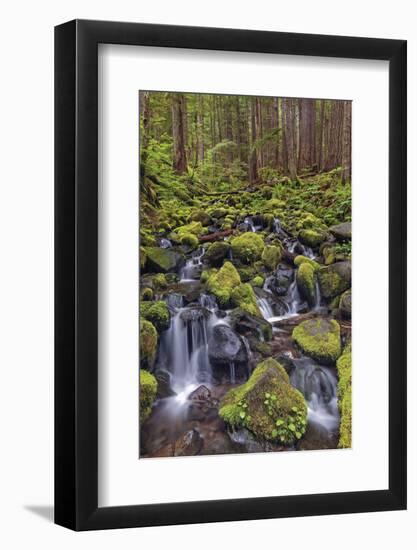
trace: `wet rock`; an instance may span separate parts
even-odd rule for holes
[[[200,385],[199,387],[192,391],[188,397],[189,400],[205,401],[211,398],[211,393],[209,389],[204,385]]]
[[[330,227],[329,231],[335,236],[338,241],[346,241],[351,240],[352,231],[352,227],[351,222],[346,222]]]
[[[275,293],[279,296],[284,296],[287,292],[293,280],[294,274],[294,270],[288,266],[284,264],[280,264],[276,272],[276,275],[267,279],[266,286],[269,290]]]
[[[211,313],[209,310],[201,306],[193,306],[181,312],[180,315],[181,320],[185,323],[199,322],[210,317]]]
[[[334,364],[341,354],[341,347],[340,326],[338,322],[334,320],[329,320],[322,318],[317,318],[301,322],[293,331],[292,337],[302,351],[307,355],[322,364],[327,365]]]
[[[347,290],[341,295],[339,306],[341,311],[342,317],[342,318],[347,319],[351,319],[352,297],[351,290]]]
[[[333,298],[351,287],[351,261],[344,261],[342,262],[337,262],[328,266],[320,268],[317,273],[322,296],[327,299]]]
[[[259,340],[268,341],[272,339],[272,326],[265,320],[257,316],[254,316],[241,309],[237,308],[230,313],[231,324],[234,330],[240,334],[246,336],[250,334],[253,335],[257,335]]]
[[[229,366],[232,363],[246,363],[248,360],[248,352],[240,336],[233,331],[229,326],[221,324],[214,327],[213,331],[208,343],[208,354],[211,365],[225,365]]]
[[[170,375],[167,371],[161,370],[153,372],[158,384],[157,395],[157,399],[173,396],[176,394],[171,387],[170,382]]]
[[[239,452],[239,448],[230,438],[227,433],[220,432],[216,431],[209,439],[205,438],[203,450],[199,453],[202,455],[214,455],[229,454]]]
[[[174,456],[191,456],[199,454],[203,446],[203,440],[199,433],[197,429],[192,429],[187,432],[181,436],[176,440],[175,445]]]
[[[228,254],[230,249],[230,245],[226,242],[222,241],[217,241],[210,245],[207,250],[205,254],[205,260],[212,266],[220,266],[225,258],[226,258]]]
[[[303,437],[299,442],[297,446],[297,450],[314,450],[333,449],[337,448],[338,440],[338,435],[336,431],[334,432],[326,430],[323,426],[309,421],[307,427],[305,435]]]
[[[149,270],[158,273],[165,273],[178,271],[178,269],[184,265],[185,259],[183,254],[172,249],[173,248],[164,249],[157,247],[146,247],[146,265]]]

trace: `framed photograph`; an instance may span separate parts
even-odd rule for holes
[[[76,20],[55,27],[55,246],[56,266],[55,400],[55,523],[76,530],[84,530],[406,509],[406,41],[394,40]]]

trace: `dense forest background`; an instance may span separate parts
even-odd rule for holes
[[[297,177],[330,171],[339,167],[342,183],[351,179],[351,102],[320,99],[304,99],[193,94],[157,92],[141,92],[140,99],[142,130],[142,148],[141,165],[142,175],[148,175],[157,183],[168,183],[174,174],[186,176],[185,181],[199,185],[230,189],[230,185],[238,186],[243,181],[253,185],[287,175],[293,182]]]

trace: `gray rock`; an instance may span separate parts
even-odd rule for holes
[[[336,239],[340,241],[344,241],[351,240],[351,233],[352,231],[351,222],[345,222],[340,224],[332,226],[329,230],[336,238]]]

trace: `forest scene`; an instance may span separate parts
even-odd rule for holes
[[[140,279],[139,400],[140,458],[228,454],[351,448],[351,390],[351,101],[343,100],[245,96],[140,91],[139,95],[140,163],[139,261]]]

